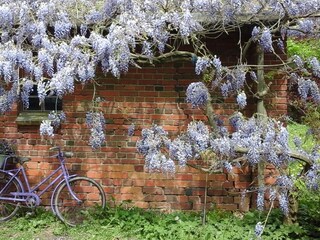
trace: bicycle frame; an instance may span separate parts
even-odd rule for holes
[[[2,170],[0,171],[10,174],[11,178],[2,190],[0,190],[0,195],[4,189],[16,178],[22,188],[21,192],[10,192],[14,197],[0,197],[0,200],[19,202],[23,202],[27,203],[30,197],[35,199],[35,205],[38,206],[41,202],[40,198],[46,191],[52,187],[58,182],[55,189],[61,184],[65,181],[69,191],[72,196],[76,201],[80,203],[81,201],[75,194],[72,190],[68,180],[78,175],[69,175],[68,170],[65,165],[65,159],[62,152],[58,149],[59,153],[50,157],[55,157],[59,159],[60,166],[49,174],[49,175],[44,178],[35,186],[31,187],[25,169],[22,164],[19,168],[11,170]],[[44,189],[39,192],[37,192],[41,186],[45,184],[46,182],[50,182]],[[19,177],[20,172],[24,182],[26,186],[26,190],[24,187]],[[53,176],[59,172],[60,170],[60,174],[51,181],[50,180]],[[51,198],[51,206],[53,206],[53,198]]]

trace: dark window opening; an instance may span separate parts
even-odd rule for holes
[[[29,108],[24,108],[24,111],[50,111],[54,110],[61,111],[62,109],[62,100],[55,95],[53,94],[48,94],[45,98],[45,99],[41,104],[38,95],[37,88],[36,84],[33,88],[33,90],[30,94],[29,99]]]

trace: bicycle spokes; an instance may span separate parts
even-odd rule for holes
[[[56,193],[54,203],[55,207],[55,211],[60,219],[69,225],[74,226],[83,222],[89,219],[91,214],[89,213],[97,206],[101,207],[105,207],[105,197],[104,192],[100,185],[93,180],[88,178],[82,177],[77,177],[70,180],[70,185],[72,192],[71,194],[69,190],[66,183],[60,186]]]

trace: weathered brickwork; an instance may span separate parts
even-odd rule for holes
[[[67,120],[52,140],[41,139],[39,132],[39,126],[18,126],[15,120],[20,112],[17,105],[12,112],[0,117],[0,139],[17,139],[19,155],[32,157],[32,161],[26,164],[32,184],[57,166],[57,161],[49,157],[48,149],[53,145],[61,145],[65,150],[74,152],[74,158],[67,160],[71,172],[81,175],[86,175],[99,181],[103,186],[111,203],[118,203],[129,200],[136,206],[143,208],[163,209],[167,211],[180,209],[185,210],[201,210],[206,202],[208,208],[215,206],[225,209],[232,210],[241,209],[246,210],[250,205],[250,199],[246,198],[246,203],[241,206],[239,190],[247,188],[253,181],[250,169],[235,170],[235,176],[222,173],[208,175],[201,173],[196,169],[189,167],[180,170],[172,177],[157,173],[145,173],[144,168],[144,160],[136,151],[136,143],[143,128],[156,124],[163,126],[168,131],[170,136],[175,136],[185,130],[188,123],[193,119],[207,120],[200,109],[192,109],[184,100],[186,87],[192,82],[201,79],[194,72],[194,67],[191,63],[177,63],[158,65],[154,67],[145,67],[141,69],[133,68],[120,79],[115,79],[110,76],[102,76],[97,81],[102,84],[97,89],[97,95],[105,99],[99,106],[107,118],[106,131],[107,145],[94,152],[88,144],[90,132],[85,123],[85,113],[90,109],[93,90],[92,86],[77,85],[74,95],[66,96],[63,100],[63,109],[67,116]],[[268,108],[272,108],[271,114],[281,115],[286,113],[287,108],[286,81],[279,76],[272,76],[277,79],[270,89],[277,91],[270,98],[268,102]],[[211,44],[224,65],[235,64],[239,55],[236,37],[231,36]],[[219,103],[221,97],[214,96],[217,102],[212,104],[216,112],[225,120],[237,107],[231,98],[226,100],[224,104]],[[136,125],[135,136],[127,137],[127,130],[132,122]],[[246,113],[249,115],[255,108],[254,99],[250,99],[250,105]],[[265,56],[269,65],[279,60]],[[254,53],[248,61],[254,63]],[[45,196],[44,203],[49,203]]]

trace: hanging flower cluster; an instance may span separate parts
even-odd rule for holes
[[[89,143],[93,149],[97,149],[101,147],[105,142],[105,120],[104,116],[102,112],[97,112],[91,111],[86,113],[86,123],[90,130],[91,135],[90,133]]]
[[[41,124],[40,125],[40,135],[43,136],[53,137],[54,135],[54,131],[58,129],[62,123],[66,121],[66,116],[64,112],[63,111],[59,112],[59,113],[55,111],[51,111],[48,116],[48,118],[47,120],[43,120]]]

